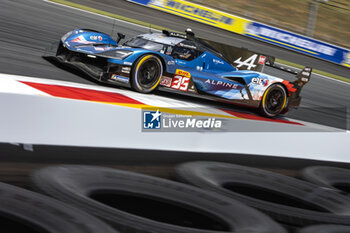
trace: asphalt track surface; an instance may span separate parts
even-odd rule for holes
[[[132,24],[114,20],[109,18],[65,7],[40,0],[0,0],[0,46],[1,50],[0,57],[0,72],[5,73],[60,80],[99,85],[91,80],[76,73],[72,73],[55,66],[46,61],[41,57],[52,44],[58,41],[63,34],[75,28],[89,28],[99,30],[110,34],[117,31],[126,34],[127,38],[142,33],[148,33],[149,29]],[[345,83],[313,75],[311,81],[304,88],[302,92],[303,99],[302,104],[303,108],[287,113],[288,117],[349,129],[350,121],[350,115],[345,112],[350,105],[350,85]],[[141,12],[140,6],[128,3],[123,0],[113,1],[115,6],[108,9],[115,13],[121,14],[140,19],[142,13],[145,17],[145,21],[153,19],[155,24],[169,24],[172,20],[175,29],[180,30],[189,27],[193,28],[198,35],[213,40],[234,45],[240,45],[256,51],[266,52],[270,50],[272,55],[283,58],[288,53],[294,54],[296,59],[301,59],[315,63],[314,67],[319,68],[325,66],[324,62],[292,53],[286,50],[248,39],[240,37],[222,30],[184,19],[167,14],[143,7]],[[293,75],[266,66],[265,72],[272,75],[293,81]],[[98,1],[108,2],[110,0],[102,0],[94,1],[80,0],[78,2],[100,8],[109,6]],[[165,93],[157,94],[188,101],[198,101],[204,103],[204,100]],[[328,66],[341,70],[341,67],[327,62]],[[127,7],[123,12],[117,7]],[[209,106],[217,103],[208,102]]]

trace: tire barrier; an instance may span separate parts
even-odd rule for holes
[[[69,203],[103,219],[122,232],[150,232],[167,233],[171,232],[180,233],[189,232],[193,233],[218,232],[228,232],[273,233],[286,232],[283,228],[266,215],[235,200],[185,184],[163,179],[135,173],[100,167],[90,166],[67,165],[48,167],[35,171],[32,175],[32,181],[39,190],[60,200]]]
[[[278,174],[253,168],[225,163],[211,162],[190,162],[178,166],[176,169],[178,179],[202,188],[207,189],[234,199],[256,208],[268,214],[274,219],[285,226],[293,228],[319,224],[335,224],[350,225],[350,199],[333,191],[321,187],[304,181]]]
[[[350,226],[340,225],[314,225],[316,226],[312,226],[300,229],[297,233],[349,233],[350,231]]]
[[[350,170],[341,168],[324,166],[312,166],[304,169],[300,172],[300,177],[305,180],[315,184],[321,186],[332,189],[342,194],[349,195],[350,193]]]
[[[0,212],[1,232],[5,232],[48,233],[118,233],[114,229],[100,220],[74,207],[72,207],[49,197],[4,183],[0,183]]]

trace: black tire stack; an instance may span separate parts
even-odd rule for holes
[[[313,166],[303,169],[300,173],[300,177],[305,180],[320,186],[327,188],[345,195],[350,195],[350,170],[346,169],[333,167],[323,166]]]
[[[4,183],[0,183],[0,212],[1,232],[15,233],[19,232],[34,233],[40,232],[49,233],[61,233],[65,232],[84,233],[95,233],[99,232],[110,233],[117,233],[117,231],[99,219],[81,210],[49,197],[30,191],[10,185]]]
[[[122,232],[157,232],[161,233],[176,232],[180,233],[191,232],[195,233],[220,232],[281,233],[285,230],[267,216],[252,208],[232,199],[204,190],[191,186],[159,178],[113,169],[89,166],[56,166],[42,169],[34,173],[33,180],[36,186],[42,191],[60,200],[75,206],[92,214],[104,220]]]
[[[350,225],[350,199],[329,189],[297,179],[266,171],[254,168],[230,164],[213,162],[189,162],[181,165],[177,167],[176,172],[179,180],[206,189],[242,202],[250,206],[258,209],[269,215],[278,222],[282,224],[287,228],[292,231],[302,227],[317,224],[339,224]]]
[[[0,221],[5,232],[48,233],[74,232],[95,233],[154,233],[185,233],[189,232],[198,233],[232,232],[239,233],[283,233],[288,231],[295,233],[341,233],[350,232],[350,198],[347,190],[349,170],[327,167],[309,167],[301,171],[300,177],[310,182],[259,169],[226,163],[198,161],[182,164],[176,167],[176,178],[186,184],[150,176],[115,169],[92,166],[74,165],[51,166],[37,170],[31,176],[34,187],[39,191],[51,197],[6,184],[0,182]]]

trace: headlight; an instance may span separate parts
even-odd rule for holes
[[[65,42],[66,39],[71,35],[73,31],[71,31],[65,34],[65,35],[61,37],[61,41],[64,42]]]

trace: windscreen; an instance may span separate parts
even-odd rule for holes
[[[151,41],[140,37],[136,37],[124,43],[124,46],[127,46],[135,48],[141,48],[158,52],[164,52],[165,47],[163,44]]]

